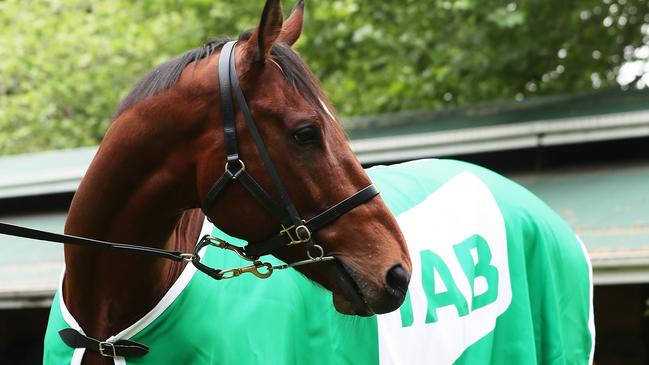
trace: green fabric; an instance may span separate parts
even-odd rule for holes
[[[442,252],[435,249],[416,249],[409,240],[411,257],[421,263],[422,296],[416,297],[412,282],[407,301],[400,310],[387,316],[364,318],[341,315],[332,307],[331,294],[294,271],[280,272],[265,281],[245,275],[234,280],[216,281],[200,273],[195,274],[187,288],[159,318],[132,339],[150,345],[151,351],[144,358],[127,360],[128,364],[369,364],[400,362],[396,357],[413,344],[397,345],[412,331],[443,327],[448,318],[470,320],[473,315],[490,311],[499,302],[502,307],[502,314],[494,315],[495,327],[447,359],[457,364],[587,364],[592,347],[592,335],[588,329],[590,296],[589,265],[573,232],[552,210],[522,187],[490,171],[470,164],[446,160],[422,160],[393,166],[371,168],[366,171],[379,188],[386,203],[407,229],[407,213],[424,202],[452,179],[462,175],[469,183],[484,184],[493,196],[504,221],[509,276],[496,264],[497,254],[482,235],[476,234],[458,240],[451,251],[458,263],[455,267]],[[55,298],[46,335],[44,364],[69,363],[73,351],[61,343],[56,332],[66,326]],[[210,249],[204,258],[211,266],[225,268],[247,264],[233,255]],[[503,301],[499,297],[504,284],[511,285],[511,301]],[[445,363],[438,357],[424,357],[412,362],[426,364]],[[420,345],[442,352],[445,344],[425,343]],[[417,309],[424,305],[426,309],[425,322]],[[465,276],[467,281],[457,280],[457,272]],[[386,320],[391,315],[397,322]],[[216,228],[214,234],[224,236]]]
[[[59,293],[57,292],[54,297],[51,309],[46,333],[44,339],[44,357],[43,364],[69,364],[71,361],[73,350],[62,343],[58,333],[59,330],[69,327],[66,323],[61,314],[59,303]]]

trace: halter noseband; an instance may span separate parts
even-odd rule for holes
[[[206,215],[222,190],[232,181],[238,182],[270,213],[282,224],[278,233],[264,240],[251,243],[237,251],[242,257],[253,260],[285,246],[304,243],[306,247],[307,256],[312,260],[324,259],[324,249],[313,241],[313,232],[327,225],[356,207],[370,200],[379,193],[375,186],[371,184],[307,221],[302,219],[290,198],[276,170],[255,123],[240,86],[236,70],[235,51],[236,41],[230,41],[224,45],[221,52],[218,66],[221,106],[223,121],[226,158],[225,171],[208,192],[203,201],[201,208]],[[281,198],[283,206],[278,205],[247,171],[244,163],[239,157],[236,134],[234,106],[231,93],[234,93],[239,108],[274,186]],[[215,243],[206,239],[197,244],[195,255],[202,247]]]

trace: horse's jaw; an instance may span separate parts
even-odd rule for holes
[[[372,316],[374,313],[367,303],[358,285],[350,273],[350,272],[341,261],[336,260],[335,264],[331,266],[333,281],[340,291],[340,292],[333,291],[333,302],[337,311],[344,314],[363,316]]]
[[[399,308],[405,299],[406,291],[385,289],[381,290],[371,283],[357,271],[343,260],[337,259],[330,267],[330,277],[335,287],[333,294],[333,302],[336,309],[341,313],[362,316],[370,316],[376,314],[382,314],[391,312]]]

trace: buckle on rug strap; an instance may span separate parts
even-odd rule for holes
[[[117,356],[114,343],[108,342],[99,342],[99,352],[102,356],[107,357],[115,358]]]

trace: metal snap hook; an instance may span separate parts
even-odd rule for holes
[[[219,273],[222,279],[229,279],[237,277],[243,274],[248,273],[252,274],[258,278],[265,279],[271,276],[274,268],[270,263],[258,261],[256,261],[251,265],[247,266],[238,268],[234,268],[222,270]],[[261,268],[266,268],[264,270]],[[262,271],[258,270],[262,269]]]
[[[227,269],[219,271],[220,279],[224,280],[234,278],[240,276],[242,272],[240,268],[233,268],[231,269]]]
[[[247,272],[249,272],[258,277],[258,278],[265,279],[271,276],[273,272],[273,265],[267,262],[263,262],[257,261],[254,264],[254,268]],[[265,271],[260,271],[259,269],[261,268],[265,268]]]

